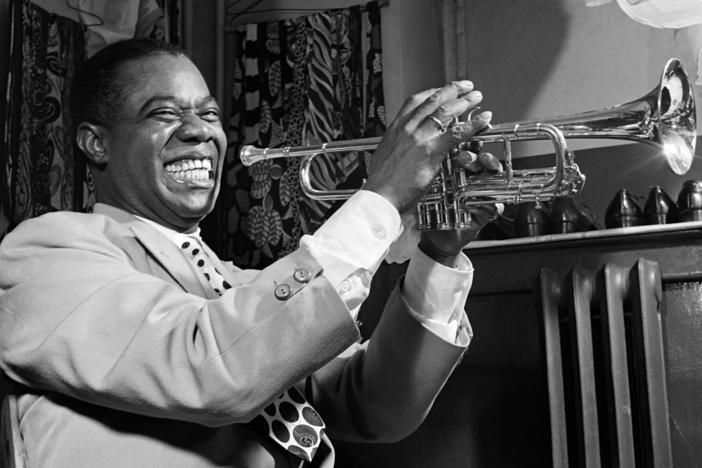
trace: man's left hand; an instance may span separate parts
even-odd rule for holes
[[[466,245],[474,239],[485,225],[497,218],[502,211],[502,204],[480,205],[465,207],[466,211],[470,214],[471,223],[469,228],[448,230],[434,230],[422,231],[419,244],[419,248],[427,255],[435,261],[452,268],[456,267],[458,255]]]
[[[422,231],[419,244],[419,248],[432,259],[437,262],[453,268],[457,265],[458,255],[466,245],[476,237],[482,228],[502,213],[504,206],[500,203],[492,204],[465,206],[464,209],[469,213],[470,227],[463,229]],[[503,171],[500,161],[490,153],[480,153],[476,154],[464,149],[454,156],[454,161],[468,172],[476,174],[483,172],[499,173]],[[479,151],[479,147],[474,148]]]

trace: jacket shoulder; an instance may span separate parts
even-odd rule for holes
[[[85,248],[90,245],[112,244],[115,239],[122,237],[135,237],[128,226],[102,214],[61,211],[49,213],[23,221],[18,226],[5,236],[1,245],[4,251],[31,246],[38,248],[53,248],[68,247]]]

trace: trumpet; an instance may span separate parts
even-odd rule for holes
[[[586,178],[579,169],[572,152],[567,149],[567,138],[621,139],[652,144],[659,148],[671,171],[678,175],[686,174],[692,164],[697,136],[696,130],[694,93],[680,60],[673,58],[666,63],[657,86],[641,98],[605,109],[544,119],[497,124],[480,133],[471,136],[451,152],[455,153],[472,142],[489,143],[502,143],[504,172],[497,174],[470,174],[455,165],[449,153],[445,159],[430,188],[417,204],[417,227],[422,230],[446,230],[470,227],[470,214],[465,207],[489,203],[502,203],[511,204],[532,201],[546,201],[562,196],[572,196],[581,192]],[[350,198],[358,190],[319,190],[314,188],[310,179],[312,161],[316,156],[353,151],[371,151],[378,147],[381,137],[324,143],[320,145],[276,148],[260,148],[250,145],[242,146],[239,157],[246,167],[260,161],[276,158],[303,158],[300,165],[300,180],[303,192],[310,198],[318,200],[337,200]],[[522,170],[513,169],[511,141],[550,140],[554,148],[555,166]],[[468,131],[466,122],[454,122],[447,130],[456,133]]]

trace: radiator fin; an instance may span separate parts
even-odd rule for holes
[[[542,269],[535,291],[541,312],[541,328],[548,381],[552,458],[553,467],[644,467],[667,468],[672,465],[661,319],[662,286],[658,263],[640,258],[632,267],[624,267],[607,262],[597,272],[576,264],[566,275],[547,269]]]

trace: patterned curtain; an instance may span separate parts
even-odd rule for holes
[[[289,20],[243,25],[234,30],[235,51],[231,92],[232,114],[229,121],[229,145],[222,188],[217,209],[220,226],[213,230],[220,236],[213,243],[224,257],[243,267],[262,268],[296,249],[301,235],[314,232],[340,203],[312,201],[302,193],[298,182],[300,159],[276,159],[245,167],[239,162],[238,151],[243,144],[262,146],[298,146],[338,140],[382,135],[385,129],[381,58],[380,12],[376,2],[362,6],[328,11]],[[312,169],[313,178],[320,188],[359,187],[366,174],[366,155],[353,153],[341,157],[316,159]]]
[[[94,193],[89,172],[82,157],[78,157],[71,131],[69,112],[69,92],[74,71],[85,58],[84,26],[62,16],[51,14],[27,0],[12,0],[10,7],[10,54],[2,144],[0,150],[0,238],[21,221],[47,212],[61,210],[89,211],[94,203]],[[180,38],[180,0],[169,0],[158,3],[165,13],[163,19],[154,23],[143,35],[165,39],[177,43]]]
[[[64,105],[75,68],[83,59],[83,30],[80,25],[67,19],[51,15],[27,1],[13,0],[10,9],[11,34],[8,85],[3,144],[0,153],[2,173],[0,180],[0,202],[11,228],[23,220],[50,211],[62,209],[80,209],[87,205],[89,191],[85,173],[75,162],[73,142],[69,134],[71,124]]]

